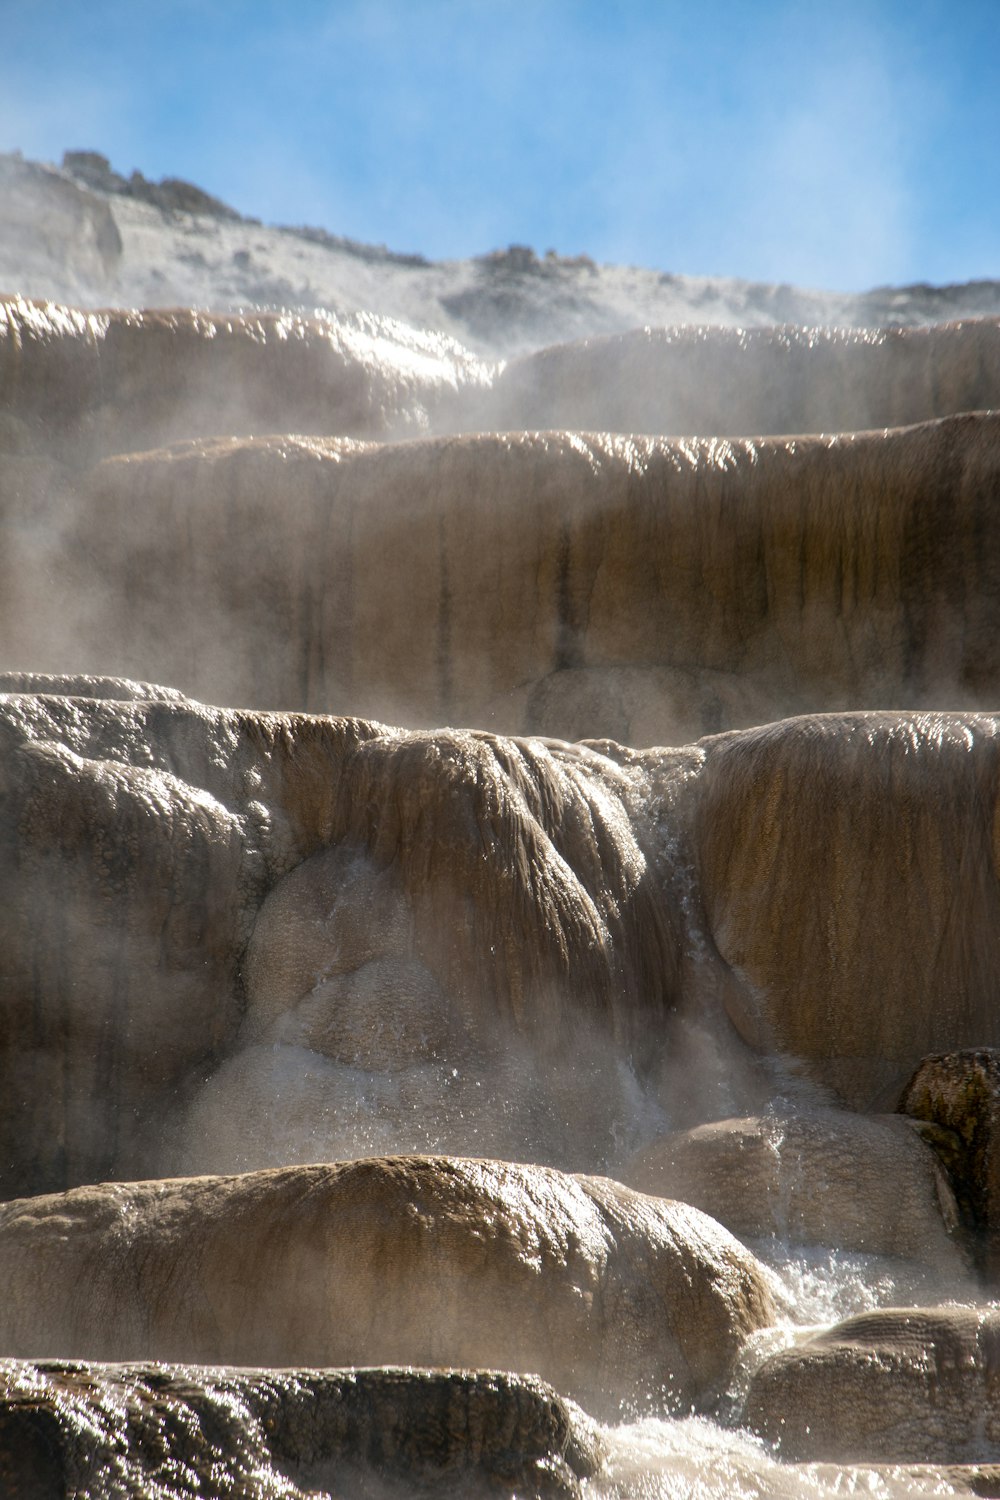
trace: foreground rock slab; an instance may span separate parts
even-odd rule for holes
[[[209,1494],[219,1500],[292,1500],[320,1489],[372,1499],[430,1489],[437,1495],[509,1495],[570,1500],[599,1465],[601,1446],[596,1429],[580,1410],[535,1377],[486,1372],[371,1369],[337,1370],[226,1370],[157,1365],[32,1364],[9,1360],[0,1364],[0,1487],[5,1495],[56,1500],[68,1495],[114,1495],[124,1500],[156,1494],[162,1500]]]
[[[399,1157],[274,1170],[231,1177],[109,1184],[11,1203],[0,1208],[1,1348],[17,1357],[56,1356],[92,1359],[159,1359],[247,1365],[395,1364],[506,1369],[539,1374],[599,1416],[616,1415],[625,1407],[685,1409],[713,1394],[748,1334],[774,1320],[767,1274],[726,1230],[689,1206],[644,1197],[606,1179],[575,1177],[538,1167],[453,1158]]]

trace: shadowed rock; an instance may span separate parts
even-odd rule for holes
[[[57,1500],[68,1494],[113,1494],[127,1500],[155,1493],[167,1500],[209,1493],[221,1500],[283,1494],[294,1500],[321,1489],[376,1500],[433,1489],[434,1494],[469,1496],[516,1495],[546,1500],[580,1495],[580,1481],[597,1471],[601,1452],[600,1436],[582,1412],[534,1377],[484,1372],[388,1370],[226,1370],[157,1365],[27,1364],[7,1360],[0,1365],[0,1478],[6,1495]]]
[[[959,1207],[968,1228],[972,1231],[978,1263],[992,1286],[1000,1276],[1000,1052],[987,1049],[969,1050],[924,1058],[900,1095],[898,1110],[928,1124],[927,1141],[939,1152],[955,1185]]]
[[[455,1158],[398,1157],[212,1178],[106,1185],[9,1203],[0,1209],[0,1259],[6,1295],[0,1315],[0,1347],[17,1356],[57,1352],[75,1359],[156,1359],[249,1365],[393,1364],[495,1368],[537,1373],[600,1416],[632,1407],[683,1409],[714,1394],[748,1333],[774,1320],[767,1274],[729,1233],[693,1208],[637,1194],[607,1179],[566,1176],[548,1169]]]

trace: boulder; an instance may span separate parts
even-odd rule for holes
[[[940,1161],[912,1127],[899,1116],[868,1116],[826,1110],[794,1115],[772,1115],[714,1122],[658,1139],[622,1167],[621,1179],[638,1190],[684,1200],[710,1214],[743,1240],[776,1239],[788,1245],[828,1245],[845,1252],[912,1261],[947,1276],[958,1286],[966,1268],[954,1233],[959,1222],[954,1195]],[[886,1214],[886,1183],[892,1183],[892,1214]]]
[[[550,1169],[459,1158],[401,1157],[272,1170],[232,1177],[107,1184],[0,1206],[0,1260],[6,1296],[0,1315],[0,1345],[9,1355],[286,1366],[379,1365],[467,1366],[538,1374],[600,1416],[632,1407],[678,1410],[712,1398],[747,1335],[775,1318],[767,1274],[730,1234],[694,1208],[645,1197],[607,1179],[565,1176]]]
[[[978,1263],[991,1285],[1000,1278],[1000,1051],[981,1048],[927,1057],[920,1063],[900,1095],[898,1110],[926,1124],[928,1143],[939,1152],[955,1185],[959,1211],[972,1234]]]
[[[382,1498],[430,1490],[439,1495],[519,1495],[528,1500],[571,1500],[581,1494],[581,1481],[597,1472],[603,1450],[599,1433],[583,1412],[534,1377],[482,1372],[391,1370],[218,1370],[156,1365],[32,1364],[9,1360],[0,1365],[0,1481],[6,1495],[58,1500],[67,1495],[113,1494],[124,1500],[143,1500],[153,1491],[164,1500],[184,1500],[195,1494],[231,1497],[277,1493],[300,1500],[319,1491]]]
[[[997,1385],[1000,1374],[1000,1317],[994,1309],[944,1307],[882,1310],[859,1315],[822,1332],[806,1335],[791,1348],[768,1358],[751,1378],[744,1416],[750,1428],[777,1446],[783,1459],[834,1462],[998,1463],[1000,1455]]]

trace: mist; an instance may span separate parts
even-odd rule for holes
[[[454,184],[481,144],[457,130],[451,182],[420,178],[431,126],[468,117],[474,88],[496,139],[483,167],[488,208],[467,204],[458,251],[494,243],[508,119],[550,85],[557,113],[534,121],[527,148],[580,183],[591,258],[509,250],[448,263],[381,247],[350,186],[305,154],[284,185],[352,237],[268,228],[231,174],[205,178],[220,206],[177,177],[131,179],[98,155],[1,164],[13,211],[0,241],[0,504],[6,539],[0,625],[5,1043],[0,1260],[12,1462],[83,1492],[148,1483],[134,1436],[158,1401],[165,1491],[273,1494],[346,1484],[350,1493],[606,1494],[824,1492],[818,1463],[879,1494],[978,1484],[1000,1452],[990,1410],[996,1319],[991,1158],[998,952],[995,499],[1000,471],[998,287],[863,289],[911,253],[914,54],[889,27],[848,12],[735,153],[729,171],[760,188],[724,201],[726,230],[694,276],[597,264],[661,234],[663,204],[688,197],[701,160],[679,150],[691,108],[672,92],[698,48],[688,25],[658,74],[635,63],[647,35],[625,8],[607,14],[601,62],[568,44],[552,67],[569,11],[543,5],[529,28],[490,8],[493,48],[479,59],[484,8],[447,8],[455,52],[439,57],[391,7],[353,8],[305,38],[364,124],[358,150],[369,173],[434,256],[455,230]],[[746,87],[771,96],[791,54],[725,8]],[[563,127],[574,91],[635,79],[601,139]],[[269,54],[271,88],[317,89],[297,33]],[[378,163],[398,121],[379,118],[377,86],[393,88],[411,131],[397,153],[407,192]],[[503,211],[519,239],[558,189],[542,171]],[[734,267],[767,277],[772,256],[826,292],[701,275]],[[246,180],[281,157],[250,134]],[[223,57],[222,10],[207,16],[206,56]],[[815,1414],[812,1381],[831,1368],[840,1383]],[[25,1381],[40,1395],[41,1438],[23,1414]],[[460,57],[454,92],[428,89]],[[375,48],[383,74],[350,64]],[[858,1408],[888,1415],[859,1434]]]

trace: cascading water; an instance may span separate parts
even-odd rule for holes
[[[993,1055],[1000,1033],[992,986],[1000,949],[1000,888],[994,856],[1000,729],[982,709],[1000,688],[996,578],[1000,421],[1000,369],[997,323],[894,334],[635,335],[501,367],[375,319],[73,313],[11,300],[0,317],[4,555],[2,741],[3,1149],[0,1479],[12,1493],[178,1495],[585,1494],[596,1499],[1000,1493],[996,1316],[991,1287]],[[883,426],[886,413],[919,427],[827,437],[718,440],[715,431]],[[533,1374],[420,1375],[387,1367],[455,1365]],[[903,1085],[931,1054],[949,1055],[921,1096]],[[617,426],[620,432],[534,432],[542,398],[560,427]],[[633,437],[629,429],[707,433],[706,438]],[[408,731],[378,721],[485,727]]]

